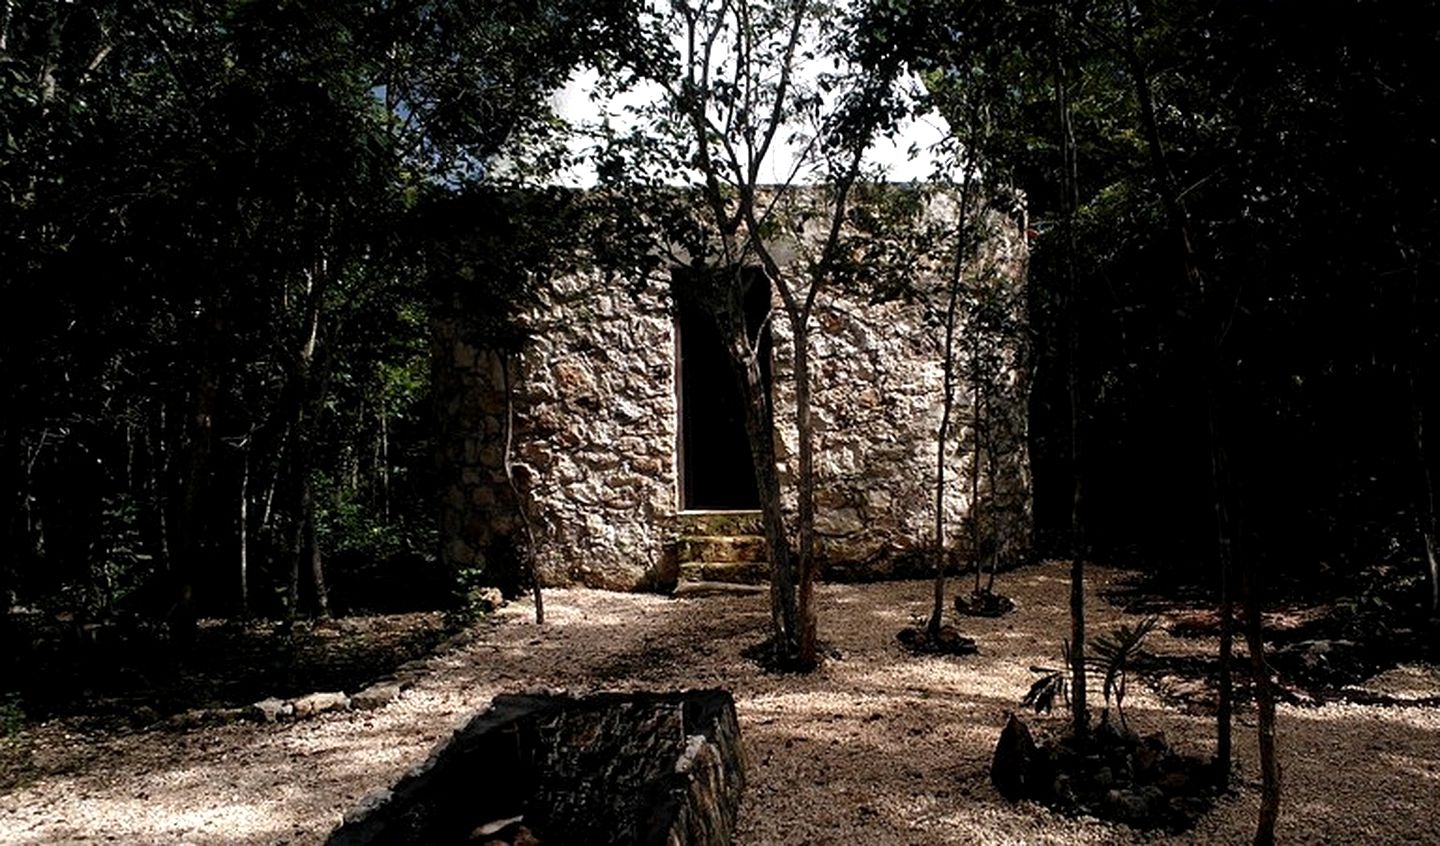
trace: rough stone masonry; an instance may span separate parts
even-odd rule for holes
[[[668,272],[643,279],[607,280],[601,275],[575,275],[548,282],[522,319],[532,341],[510,360],[464,341],[464,313],[437,320],[435,381],[440,409],[441,537],[445,562],[457,568],[511,567],[524,508],[536,536],[536,561],[546,585],[575,583],[613,589],[657,589],[673,583],[681,497],[679,492],[676,314]],[[864,578],[897,573],[933,542],[935,442],[942,406],[941,329],[948,270],[939,255],[921,258],[907,295],[880,297],[860,283],[826,289],[818,299],[811,330],[817,472],[817,533],[826,576]],[[988,434],[980,491],[992,538],[1001,538],[1002,555],[1022,555],[1030,536],[1026,411],[1027,380],[1024,332],[1011,332],[990,354],[999,367],[978,398],[967,376],[972,325],[963,321],[956,341],[959,363],[953,434],[947,449],[947,540],[953,550],[967,545],[977,411]],[[1026,257],[1023,215],[984,209],[986,237],[962,282],[1023,325]],[[772,390],[782,485],[793,513],[795,486],[792,463],[796,450],[791,329],[777,312],[773,328]],[[519,500],[505,477],[506,370],[513,385],[514,428],[509,452]],[[952,202],[930,202],[921,216],[942,227],[955,211]],[[801,260],[808,234],[802,228],[797,243],[776,251]]]

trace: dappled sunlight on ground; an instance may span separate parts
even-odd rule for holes
[[[472,639],[454,652],[432,659],[430,672],[395,702],[380,711],[331,714],[289,725],[244,724],[183,732],[151,731],[87,746],[84,738],[52,738],[57,745],[72,744],[69,770],[0,797],[0,841],[37,844],[114,837],[121,843],[317,843],[363,795],[389,785],[500,691],[723,688],[734,691],[749,767],[738,842],[749,844],[903,844],[1248,843],[1257,802],[1252,715],[1242,712],[1235,728],[1241,787],[1187,835],[1166,839],[1090,819],[1066,819],[1032,803],[1008,804],[988,784],[989,759],[1001,725],[1035,677],[1030,667],[1059,665],[1061,639],[1067,636],[1068,565],[1056,562],[1001,575],[995,589],[1016,599],[1019,608],[1005,617],[953,619],[963,633],[978,640],[979,654],[965,657],[909,656],[896,641],[896,633],[929,610],[931,585],[925,581],[820,587],[820,635],[838,654],[810,676],[768,675],[740,655],[767,633],[768,599],[762,595],[673,599],[578,590],[547,591],[547,625],[536,627],[529,604],[517,603],[475,627]],[[1314,709],[1280,708],[1280,747],[1287,791],[1279,831],[1283,842],[1440,843],[1433,811],[1440,792],[1440,715],[1435,710],[1329,705]],[[1132,683],[1125,709],[1131,726],[1141,733],[1163,731],[1181,753],[1207,755],[1213,747],[1211,720],[1168,709],[1146,686]],[[1121,572],[1096,568],[1087,607],[1094,633],[1127,618],[1098,595]],[[1156,653],[1182,655],[1213,648],[1213,641],[1176,638],[1157,630],[1149,644]],[[1058,717],[1030,719],[1039,731],[1060,724]]]

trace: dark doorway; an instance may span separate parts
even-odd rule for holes
[[[680,437],[679,450],[682,508],[689,510],[758,510],[760,504],[744,422],[744,403],[740,385],[718,331],[714,316],[682,294],[678,297],[677,331],[679,423]],[[768,280],[757,270],[744,272],[746,327],[753,337],[771,307]],[[767,394],[770,386],[770,342],[768,328],[761,342],[760,363]],[[676,270],[673,281],[677,287],[696,283],[691,275],[702,271]]]

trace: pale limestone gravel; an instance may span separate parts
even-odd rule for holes
[[[964,658],[910,658],[899,649],[894,634],[925,609],[930,587],[922,582],[824,586],[820,591],[822,635],[841,655],[811,677],[764,676],[738,655],[761,635],[767,619],[764,596],[670,599],[579,590],[547,591],[548,624],[539,631],[524,604],[505,609],[470,643],[434,661],[434,670],[398,701],[379,711],[328,714],[290,725],[245,724],[177,733],[156,730],[89,746],[52,731],[41,754],[78,760],[77,770],[0,797],[0,842],[20,844],[87,842],[229,844],[319,843],[360,796],[390,783],[498,692],[540,689],[644,689],[722,686],[734,691],[750,763],[738,842],[745,844],[1006,844],[1153,843],[1167,840],[1091,819],[1067,819],[1030,803],[1008,805],[989,786],[986,767],[999,727],[1033,678],[1029,666],[1054,663],[1065,625],[1066,567],[1048,563],[1001,577],[998,588],[1017,599],[1018,612],[999,620],[965,620],[962,629],[979,642],[981,654]],[[1281,843],[1440,843],[1440,710],[1333,705],[1315,709],[1280,708],[1280,743],[1286,795],[1279,830]],[[1174,843],[1248,843],[1256,808],[1253,718],[1246,712],[1237,726],[1242,789]],[[1210,721],[1163,708],[1147,689],[1132,687],[1126,710],[1141,732],[1162,730],[1183,750],[1209,754]],[[1088,608],[1098,628],[1123,616],[1092,592]],[[1154,646],[1164,652],[1200,648],[1205,641],[1176,641],[1157,631]],[[1094,588],[1117,576],[1115,571],[1097,570]]]

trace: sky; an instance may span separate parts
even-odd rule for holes
[[[575,72],[565,86],[551,97],[551,104],[557,116],[577,130],[566,145],[583,162],[582,153],[593,144],[583,134],[583,129],[607,120],[616,132],[623,135],[644,124],[634,114],[634,108],[659,101],[664,91],[657,83],[645,83],[613,96],[596,92],[601,79],[597,70],[587,68]],[[865,164],[882,170],[884,181],[900,183],[927,179],[936,169],[938,156],[932,148],[950,135],[948,127],[942,116],[934,112],[907,117],[892,136],[877,138],[865,156]],[[812,184],[824,178],[804,161],[804,143],[791,140],[791,135],[805,136],[808,127],[796,121],[783,125],[768,156],[760,163],[760,181],[765,184],[783,184],[800,163],[798,184]],[[797,56],[793,78],[796,87],[814,90],[821,75],[836,72],[835,62],[817,49],[815,58],[807,60]],[[577,187],[592,187],[597,183],[594,168],[588,162],[566,168],[555,180],[561,184]],[[903,91],[919,91],[921,83],[913,74],[898,81]],[[721,46],[713,63],[717,67],[726,63],[734,52]],[[683,57],[684,39],[677,35],[674,44]],[[809,35],[812,46],[818,37]],[[911,149],[920,151],[912,158]],[[668,181],[683,183],[683,178]]]

